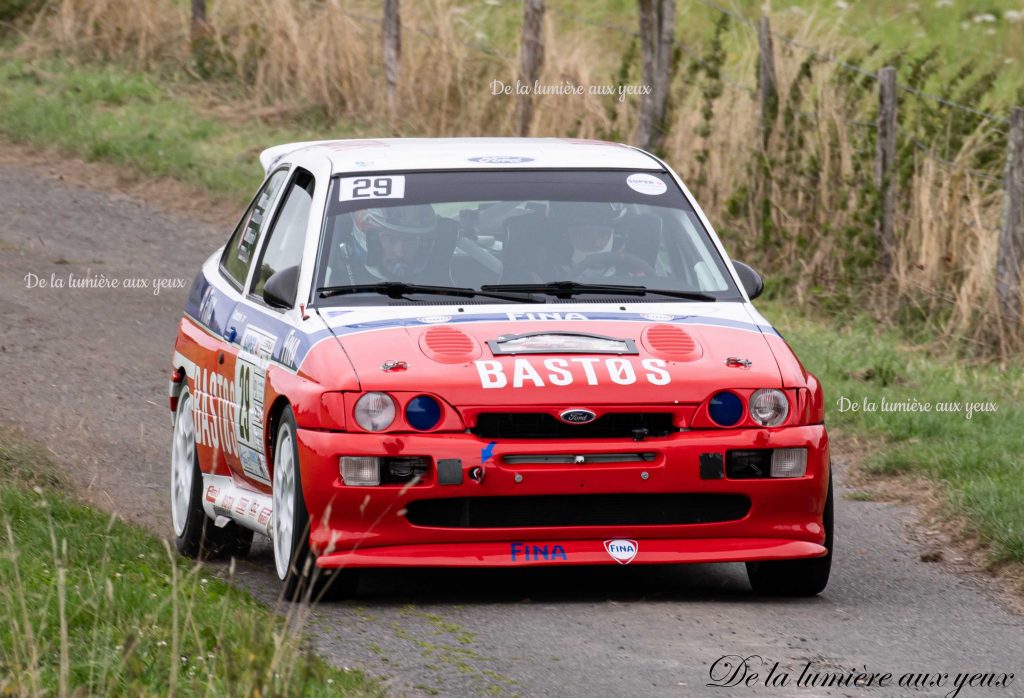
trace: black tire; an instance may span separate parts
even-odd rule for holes
[[[827,499],[823,515],[823,524],[826,533],[824,545],[829,551],[826,555],[818,558],[763,562],[747,562],[746,567],[749,581],[755,594],[774,596],[807,597],[814,596],[822,592],[826,587],[829,579],[833,552],[834,513],[833,508],[833,487],[830,467]]]
[[[314,602],[344,598],[354,595],[358,584],[358,573],[353,570],[326,570],[315,567],[316,555],[310,551],[310,521],[302,490],[296,436],[296,427],[293,413],[290,407],[285,407],[280,416],[274,442],[274,456],[272,460],[274,488],[279,485],[278,472],[279,463],[283,468],[289,454],[293,468],[293,477],[283,484],[290,484],[289,491],[280,492],[280,497],[290,499],[292,510],[292,523],[290,531],[290,554],[286,570],[283,577],[278,557],[281,553],[278,545],[274,545],[275,568],[282,583],[282,595],[286,600]],[[278,499],[275,495],[273,516],[277,517]],[[271,535],[277,535],[279,531],[276,519]],[[291,454],[280,453],[281,448],[291,448]]]
[[[175,475],[173,471],[177,448],[191,449],[191,485],[189,489],[187,507],[184,512],[184,526],[179,536],[172,519],[172,529],[176,534],[176,546],[179,553],[187,557],[204,560],[220,557],[245,557],[249,552],[254,532],[230,521],[224,528],[217,528],[205,512],[202,505],[203,488],[202,475],[193,436],[187,445],[172,445],[172,509],[175,505],[174,498]],[[186,385],[179,397],[178,409],[176,413],[174,439],[179,437],[178,427],[188,424],[184,422],[179,425],[182,415],[188,411],[186,418],[191,423],[191,396]]]

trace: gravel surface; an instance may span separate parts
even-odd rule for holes
[[[368,572],[356,600],[319,606],[308,619],[320,650],[339,665],[356,667],[383,678],[397,695],[648,695],[949,696],[958,672],[1002,672],[1021,675],[1024,620],[997,600],[981,576],[954,571],[949,564],[921,562],[929,542],[914,532],[915,511],[903,506],[845,498],[843,454],[837,454],[837,542],[832,581],[823,596],[803,601],[753,598],[741,565],[490,571]],[[84,498],[163,535],[169,535],[168,476],[170,429],[165,388],[173,342],[186,288],[153,289],[153,279],[165,278],[187,286],[204,258],[228,237],[231,221],[217,227],[161,212],[135,199],[58,180],[52,168],[0,162],[0,374],[0,421],[22,427],[28,436],[48,446],[71,473]],[[813,670],[891,672],[894,681],[904,672],[949,674],[942,688],[798,688],[793,684],[807,661]],[[277,591],[269,545],[262,540],[250,558],[236,566],[235,580],[274,605]],[[724,655],[764,657],[750,661],[758,676],[750,686],[706,687],[713,662]],[[148,280],[148,288],[27,288],[30,273],[44,280],[92,277]],[[959,696],[1024,696],[1023,675],[1005,688],[964,687]],[[765,677],[773,663],[790,675],[786,688],[765,688]]]

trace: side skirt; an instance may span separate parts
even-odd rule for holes
[[[231,477],[203,473],[203,507],[206,515],[215,521],[215,525],[222,527],[232,520],[241,525],[263,535],[271,537],[272,501],[271,496],[238,486]]]

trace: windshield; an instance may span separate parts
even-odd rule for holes
[[[701,294],[712,300],[742,300],[711,240],[669,173],[610,170],[476,171],[353,174],[333,178],[317,264],[315,289],[339,288],[346,292],[316,296],[316,302],[338,305],[437,303],[439,299],[403,292],[384,299],[369,286],[386,282],[474,289],[571,281],[591,287],[583,301],[592,302],[621,300],[611,287],[620,285]],[[651,295],[635,298],[630,301],[666,301],[665,296]],[[459,302],[495,302],[483,295]]]

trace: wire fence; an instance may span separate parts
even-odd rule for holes
[[[772,38],[777,39],[786,45],[800,49],[820,61],[830,63],[844,70],[874,81],[878,80],[878,74],[842,58],[835,54],[826,52],[784,34],[773,34]],[[897,83],[897,88],[903,92],[940,105],[1004,125],[1010,124],[1008,118],[903,84]],[[758,94],[757,88],[749,86],[735,76],[722,70],[720,66],[713,66],[701,55],[683,41],[679,45],[683,53],[696,63],[706,68],[714,68],[717,72],[717,78],[724,86],[756,98]],[[633,38],[640,37],[639,32],[622,25],[583,18],[553,6],[549,11],[571,22],[613,32]],[[948,167],[961,170],[979,178],[1000,183],[1002,178],[980,170],[968,168],[960,163],[941,157],[930,147],[917,140],[912,140],[914,147],[927,156]],[[760,30],[757,22],[712,0],[697,0],[703,5],[756,32]],[[832,117],[848,126],[872,129],[876,127],[875,123]],[[818,113],[797,110],[795,114],[816,121],[819,117]],[[1005,136],[1007,131],[999,131]]]
[[[912,109],[910,119],[898,125],[895,105],[907,95],[977,119],[949,120],[949,127],[974,129],[979,135],[990,137],[997,134],[1008,136],[1009,118],[939,95],[893,80],[896,71],[891,68],[878,72],[784,34],[771,34],[770,38],[808,55],[800,68],[803,80],[808,75],[804,70],[816,61],[861,78],[858,87],[848,92],[840,88],[837,109],[824,108],[805,90],[790,88],[790,98],[783,102],[773,90],[775,86],[757,79],[754,85],[723,68],[725,57],[718,47],[709,53],[686,42],[677,42],[678,49],[693,66],[704,68],[705,96],[711,91],[716,98],[720,91],[706,89],[710,84],[732,89],[751,99],[750,108],[756,111],[758,98],[771,96],[784,115],[761,104],[762,129],[791,128],[794,121],[799,122],[794,132],[815,127],[830,131],[838,123],[858,130],[856,148],[877,148],[875,159],[875,180],[881,192],[882,205],[875,224],[891,231],[896,215],[892,204],[898,176],[899,147],[910,148],[915,172],[919,165],[918,156],[944,168],[958,180],[962,177],[973,185],[969,190],[985,196],[1002,191],[1003,207],[1024,197],[1021,187],[1013,187],[1012,168],[1021,166],[1008,149],[1005,178],[994,166],[987,170],[972,169],[969,151],[962,150],[950,159],[936,151],[936,143],[927,143],[915,137]],[[630,57],[641,34],[640,28],[578,16],[555,6],[546,11],[573,28],[589,28],[616,34],[631,42]],[[760,59],[771,58],[771,41],[763,41],[762,26],[767,29],[767,23],[753,20],[712,0],[697,0],[700,4],[734,20],[739,25],[754,32],[753,40]],[[490,58],[508,61],[514,57],[483,43],[466,41],[456,36],[443,37],[419,25],[411,28],[417,33],[435,40],[455,42]],[[795,186],[800,190],[827,185],[819,173],[796,166],[790,174],[810,184]],[[857,120],[856,115],[874,111],[866,102],[875,85],[878,89],[877,122]],[[999,255],[1004,253],[1005,221],[999,228]],[[1015,111],[1011,144],[1018,138],[1018,117]],[[740,71],[744,62],[730,64],[731,70]],[[947,303],[959,303],[958,297],[948,294]],[[919,114],[926,119],[944,111]],[[1000,298],[1001,313],[1010,313]],[[360,17],[360,21],[379,23],[376,19]],[[1005,339],[1000,336],[1000,352]]]
[[[877,81],[879,76],[874,72],[784,34],[773,34],[772,38],[804,51],[818,60],[829,63],[862,77]],[[698,65],[715,71],[715,77],[723,86],[754,98],[758,97],[758,89],[744,83],[741,79],[709,61],[685,42],[679,42],[679,47],[683,54]],[[632,40],[640,37],[640,31],[621,24],[595,20],[555,7],[549,7],[547,11],[575,26],[580,25],[618,34]],[[898,83],[897,88],[905,93],[1003,125],[1009,124],[1008,118]],[[421,26],[416,25],[409,27],[418,34],[439,41],[450,41],[494,59],[513,61],[516,57],[481,42],[469,41],[455,37],[444,37]],[[958,169],[985,180],[1001,182],[1003,178],[990,173],[966,167],[960,163],[944,158],[934,152],[933,148],[913,138],[912,144],[921,153],[948,167]],[[756,32],[760,30],[757,22],[712,0],[697,0],[703,5]],[[358,22],[379,27],[383,18],[345,11],[344,15]],[[834,115],[832,119],[849,126],[865,129],[875,128],[875,123],[846,119]],[[819,114],[796,109],[794,114],[818,123]]]
[[[777,38],[785,44],[799,48],[820,60],[832,63],[848,71],[873,80],[877,80],[877,74],[853,63],[848,62],[833,54],[826,53],[814,47],[798,41],[792,37],[781,34],[773,34],[773,38]],[[980,110],[972,106],[963,104],[904,85],[898,83],[897,86],[900,90],[937,103],[947,107],[965,112],[1003,124],[1009,124],[1008,118]],[[713,0],[697,0],[703,5],[718,12],[726,15],[756,31],[758,27],[757,23],[746,17],[724,7]]]
[[[491,58],[496,58],[506,61],[512,61],[515,57],[495,49],[481,42],[476,42],[450,37],[443,37],[439,34],[417,25],[404,25],[402,29],[409,28],[423,36],[440,41],[450,41],[463,47],[477,51]],[[378,27],[382,26],[382,17],[366,15],[345,10],[341,14],[358,22]]]
[[[954,171],[960,171],[975,177],[986,180],[1001,183],[1003,182],[1003,178],[987,172],[967,167],[960,163],[942,157],[936,154],[931,146],[916,139],[910,141],[915,148],[929,158],[941,164]]]
[[[641,36],[638,31],[619,24],[602,22],[579,16],[575,13],[569,12],[557,7],[548,7],[546,10],[571,22],[618,33],[626,36],[637,37]]]

